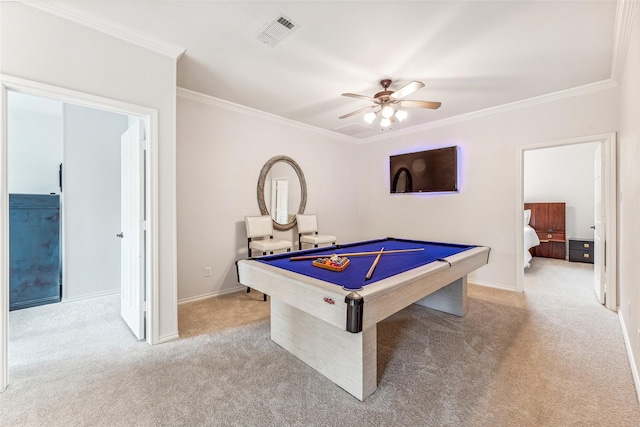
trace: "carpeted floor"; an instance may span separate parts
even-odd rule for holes
[[[535,257],[525,276],[525,294],[470,286],[469,313],[464,319],[412,305],[378,325],[378,391],[362,403],[269,340],[269,310],[258,292],[241,293],[179,306],[180,340],[152,347],[136,341],[119,318],[118,297],[106,297],[84,302],[51,305],[10,313],[10,387],[0,395],[0,426],[450,426],[640,426],[640,409],[617,317],[597,303],[591,287],[592,266]]]

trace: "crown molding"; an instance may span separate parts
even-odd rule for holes
[[[517,110],[528,107],[596,92],[617,87],[618,83],[611,79],[607,79],[601,81],[588,84],[547,94],[505,104],[451,117],[417,126],[393,132],[388,134],[369,137],[361,141],[366,142],[371,142],[392,139],[399,136],[413,134],[422,131],[464,122],[498,114]]]
[[[464,122],[546,103],[605,90],[617,87],[618,83],[610,78],[601,81],[551,93],[460,115],[393,132],[360,139],[305,124],[218,98],[180,87],[177,88],[177,95],[184,98],[253,116],[290,126],[346,141],[359,144],[393,139],[400,136],[413,134],[427,130]]]
[[[332,138],[350,142],[357,142],[358,140],[352,137],[299,122],[276,115],[228,101],[178,86],[175,94],[179,97],[237,112],[284,125],[315,133],[323,136],[327,136]]]
[[[185,48],[128,28],[111,20],[73,6],[65,2],[51,1],[30,1],[23,4],[84,26],[139,46],[171,58],[176,61],[185,53]]]
[[[611,70],[611,79],[617,82],[621,78],[625,63],[629,40],[631,35],[636,4],[636,0],[619,0],[617,4],[614,34],[614,43]]]

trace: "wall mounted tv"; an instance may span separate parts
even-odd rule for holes
[[[453,192],[457,191],[458,176],[457,165],[457,146],[390,156],[390,193],[397,193]]]

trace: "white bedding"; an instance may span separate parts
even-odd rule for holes
[[[529,225],[524,225],[524,268],[529,267],[532,257],[529,251],[530,248],[539,245],[540,243],[539,239],[534,229]]]

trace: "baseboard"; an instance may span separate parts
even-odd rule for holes
[[[632,347],[627,331],[623,316],[620,310],[618,310],[618,315],[620,323],[622,330],[624,341],[628,356],[635,386],[636,392],[639,402],[640,402],[640,377],[635,359],[636,358],[634,353]]]
[[[485,287],[514,292],[518,292],[517,291],[514,287],[510,287],[503,285],[487,282],[472,280],[468,279],[468,284],[470,284]]]
[[[177,331],[159,337],[157,344],[160,344],[179,339],[179,334]]]
[[[240,291],[246,290],[246,286],[236,286],[236,287],[222,291],[214,292],[206,294],[188,298],[182,299],[178,301],[178,305],[180,305],[194,302],[208,299],[218,297],[225,295],[236,293]]]
[[[118,289],[106,291],[99,292],[73,297],[63,297],[60,303],[66,303],[80,301],[93,298],[113,295],[121,293],[119,287]]]

